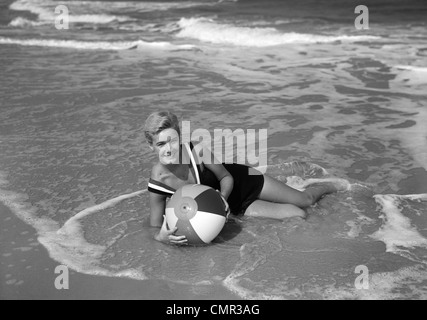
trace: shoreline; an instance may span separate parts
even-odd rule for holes
[[[388,14],[376,14],[369,30],[356,30],[354,7],[348,0],[339,5],[327,2],[320,11],[304,1],[296,5],[275,0],[270,7],[260,1],[225,3],[212,1],[209,6],[173,1],[169,3],[121,3],[107,8],[99,2],[70,2],[71,22],[69,31],[54,27],[56,2],[35,0],[0,0],[0,48],[2,55],[0,141],[0,300],[166,300],[222,300],[238,300],[275,297],[286,299],[425,299],[427,236],[427,165],[426,132],[427,112],[422,105],[427,86],[425,59],[427,52],[419,37],[427,28],[420,14],[426,7],[417,0],[402,4],[389,1],[381,6]],[[246,164],[265,162],[268,174],[287,181],[290,162],[313,164],[325,170],[325,175],[346,179],[356,187],[348,192],[329,195],[309,210],[306,221],[274,221],[243,219],[230,226],[229,235],[207,250],[176,249],[153,240],[145,225],[149,214],[148,193],[95,212],[93,207],[145,187],[155,155],[148,149],[142,128],[149,113],[167,108],[192,125],[187,130],[204,129],[214,138],[216,130],[244,130],[245,144],[233,137],[233,157],[245,156]],[[368,266],[373,286],[370,292],[355,291],[355,268],[360,265]],[[69,289],[56,289],[59,265],[68,263]],[[317,167],[300,168],[310,178],[323,176]],[[54,233],[69,220],[76,222],[67,234]],[[396,195],[421,194],[422,200],[413,201]],[[268,129],[266,140],[258,135]],[[259,134],[250,139],[249,130]],[[265,140],[265,156],[260,142]],[[344,11],[350,20],[341,19]]]

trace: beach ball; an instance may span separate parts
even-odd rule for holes
[[[195,184],[191,185],[186,185],[178,189],[167,203],[165,213],[167,225],[171,229],[177,227],[176,235],[185,235],[189,244],[196,245],[201,245],[210,243],[221,231],[226,221],[226,217],[225,206],[219,193],[209,186]]]

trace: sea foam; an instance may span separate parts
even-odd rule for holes
[[[384,223],[380,229],[371,235],[372,238],[384,242],[386,246],[386,251],[398,254],[410,248],[419,247],[427,248],[427,239],[422,236],[415,227],[411,225],[411,220],[407,217],[403,215],[400,206],[400,202],[404,199],[415,201],[427,201],[427,194],[409,195],[399,195],[388,194],[384,195],[375,195],[374,199],[381,207]]]
[[[10,5],[9,8],[16,11],[28,11],[38,16],[38,21],[31,21],[32,25],[39,25],[54,22],[58,15],[55,11],[55,9],[60,3],[52,1],[30,0],[18,0]],[[129,17],[113,15],[101,11],[91,10],[84,11],[80,14],[76,14],[74,10],[69,9],[69,23],[81,23],[104,24],[116,21],[121,22],[134,20]],[[22,26],[24,20],[30,21],[21,17],[17,17],[9,24],[12,26]],[[74,2],[75,7],[78,3],[81,7],[85,2]],[[73,5],[73,2],[67,2],[67,7]],[[86,12],[91,12],[91,14],[86,14]]]
[[[172,9],[180,9],[198,6],[206,6],[215,5],[219,3],[214,1],[210,2],[193,2],[189,1],[181,2],[149,2],[127,1],[122,2],[118,1],[69,1],[62,3],[56,1],[44,0],[17,0],[10,5],[9,8],[16,11],[28,11],[38,16],[38,20],[32,23],[23,23],[22,17],[9,25],[14,26],[28,26],[28,24],[39,25],[55,21],[59,14],[54,10],[60,5],[64,5],[68,8],[69,22],[74,23],[107,24],[115,21],[120,22],[134,21],[136,20],[126,15],[126,12],[142,12],[164,11]],[[120,15],[110,14],[113,12]]]
[[[274,28],[258,28],[244,27],[218,23],[211,19],[205,18],[181,18],[178,23],[180,30],[175,36],[185,38],[191,38],[206,42],[218,44],[226,44],[242,46],[264,47],[287,44],[298,43],[328,43],[338,41],[365,41],[379,38],[371,36],[347,36],[349,35],[333,36],[295,33],[295,32],[284,33]]]
[[[175,45],[168,42],[147,42],[142,40],[132,41],[83,41],[71,40],[49,39],[20,39],[0,37],[0,44],[12,44],[24,46],[36,46],[45,47],[66,48],[84,50],[114,50],[141,49],[173,50],[191,50],[197,47],[190,45]]]
[[[142,271],[130,268],[116,272],[113,272],[99,266],[100,258],[107,248],[106,246],[89,243],[84,237],[81,227],[81,219],[86,216],[115,205],[122,201],[139,195],[147,191],[145,190],[138,191],[128,194],[122,195],[81,211],[67,221],[62,227],[55,221],[46,217],[39,217],[37,214],[37,208],[29,204],[26,196],[22,194],[2,189],[0,189],[0,202],[6,206],[19,218],[32,226],[37,230],[38,240],[49,251],[49,256],[60,263],[66,265],[74,270],[88,274],[115,277],[126,277],[140,280],[147,279]],[[7,184],[4,173],[0,172],[0,185]],[[116,239],[111,239],[112,243]]]

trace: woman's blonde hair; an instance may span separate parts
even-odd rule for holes
[[[162,111],[156,112],[150,114],[146,120],[144,130],[145,137],[148,143],[152,146],[153,141],[153,137],[158,134],[163,130],[171,128],[177,131],[178,135],[180,135],[179,121],[176,115],[171,112],[167,111]]]

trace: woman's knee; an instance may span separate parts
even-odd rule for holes
[[[295,206],[296,207],[291,210],[287,209],[288,212],[286,217],[299,217],[305,219],[307,215],[306,211],[300,208]]]
[[[315,203],[315,198],[311,192],[297,190],[290,187],[284,183],[267,176],[265,176],[265,183],[260,195],[259,199],[276,203],[285,204],[292,204],[296,206],[301,208],[305,208],[310,206]]]
[[[277,212],[276,218],[281,219],[283,219],[295,217],[299,217],[305,219],[307,215],[307,213],[302,209],[294,205],[290,204],[280,204],[278,209]]]

